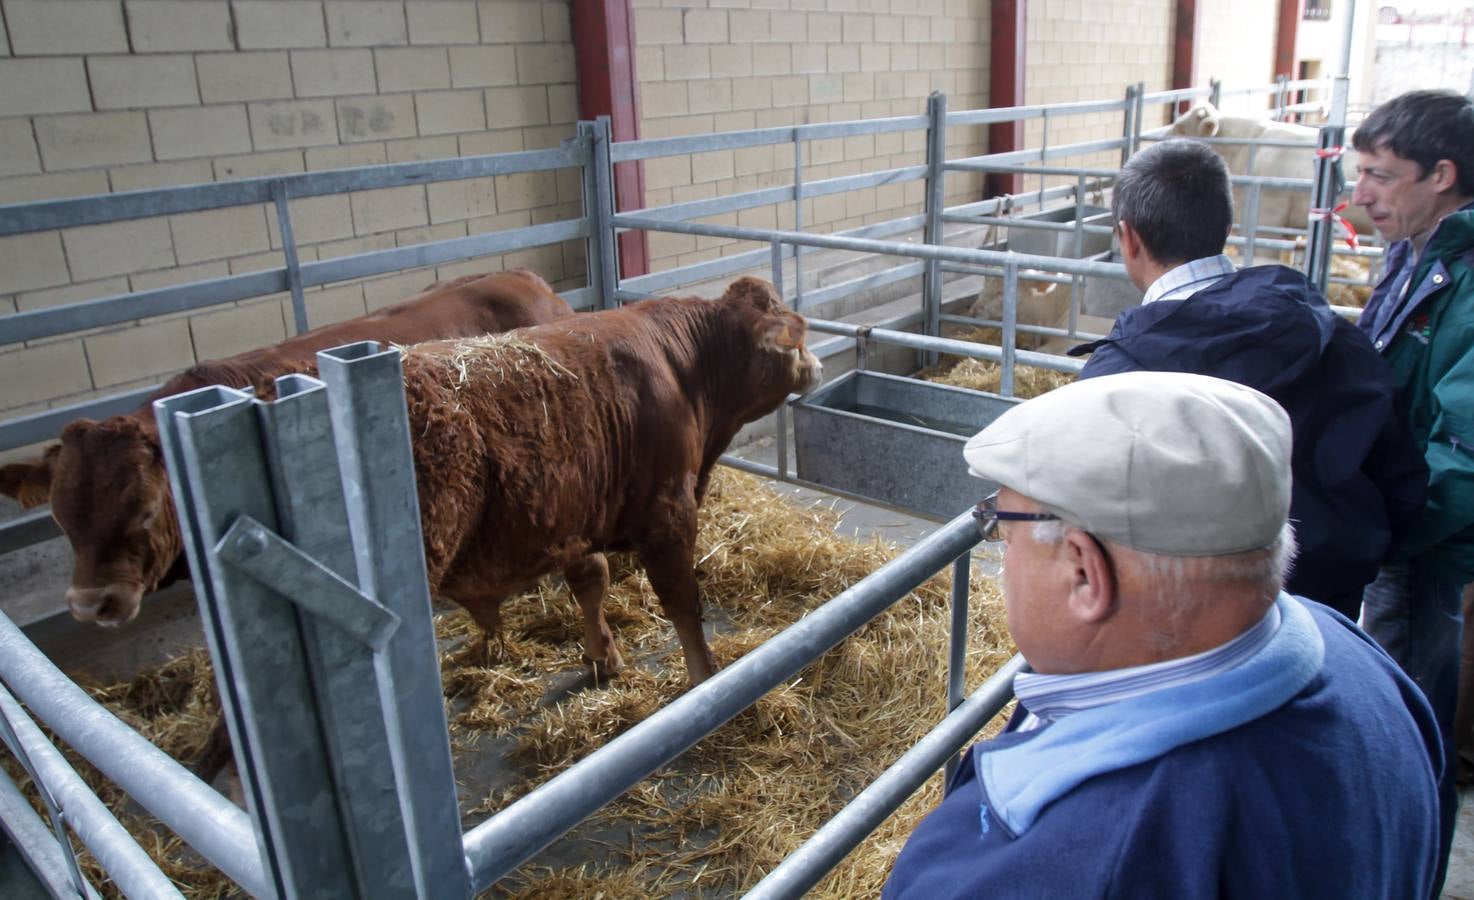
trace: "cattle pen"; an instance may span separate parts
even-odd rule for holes
[[[233,389],[209,388],[160,401],[158,414],[208,640],[247,789],[247,811],[239,808],[89,698],[7,616],[0,614],[0,734],[39,792],[47,816],[37,814],[11,778],[0,776],[0,821],[39,879],[54,896],[93,896],[68,835],[80,839],[124,896],[173,896],[179,892],[48,740],[43,725],[248,894],[256,896],[470,896],[491,887],[583,820],[758,701],[940,571],[952,573],[950,665],[937,681],[950,713],[745,895],[797,897],[814,886],[1005,707],[1022,660],[1016,656],[971,689],[964,681],[970,576],[978,534],[965,510],[928,511],[940,524],[925,538],[772,638],[466,832],[460,827],[428,596],[405,542],[376,542],[386,511],[413,494],[395,354],[363,343],[328,352],[318,378],[292,376],[270,403]],[[1312,191],[1316,211],[1334,208],[1346,107],[1345,80],[1280,82],[1232,92],[1218,85],[1154,93],[1133,84],[1116,100],[952,111],[935,93],[919,115],[615,142],[607,119],[577,123],[577,136],[554,149],[279,176],[0,207],[0,237],[254,205],[270,210],[280,242],[280,266],[0,316],[0,347],[285,292],[299,333],[312,325],[307,298],[314,287],[572,242],[583,246],[585,284],[561,292],[576,310],[606,308],[750,272],[764,273],[818,336],[813,352],[840,368],[874,368],[882,351],[928,365],[947,355],[999,364],[999,398],[1015,397],[1017,365],[1072,375],[1079,360],[1018,347],[1020,334],[1081,339],[1092,285],[1126,282],[1124,267],[1087,245],[1112,231],[1086,211],[1117,171],[1101,163],[1162,135],[1146,119],[1200,99],[1270,98],[1276,119],[1320,107],[1288,102],[1292,91],[1321,90],[1332,108],[1314,171],[1301,178],[1234,176],[1250,197],[1233,243],[1245,259],[1305,247],[1307,267],[1323,286],[1339,279],[1328,269],[1332,253],[1376,260],[1378,248],[1337,249],[1329,212],[1301,229],[1261,229],[1255,215],[1260,190]],[[293,203],[354,191],[562,172],[576,192],[577,214],[522,227],[319,260],[298,258]],[[792,146],[791,183],[641,209],[616,208],[616,166],[744,148]],[[864,189],[905,186],[919,194],[920,213],[828,234],[805,229],[805,202]],[[816,142],[884,136],[924,147],[925,163],[807,181],[803,174]],[[716,259],[632,277],[620,272],[623,234],[673,234],[756,246]],[[70,421],[128,412],[153,396],[156,384],[0,422],[0,452],[51,441]],[[796,414],[785,404],[771,419],[773,462],[726,456],[728,466],[779,482],[846,494],[792,460]],[[949,131],[1009,122],[1042,125],[1038,147],[1006,153],[949,159]],[[1019,322],[1021,272],[1070,288],[1069,318],[1063,327]],[[946,179],[983,172],[1039,181],[1034,189],[946,206]],[[1120,116],[1119,138],[1050,145],[1050,124],[1075,116]],[[42,509],[0,525],[0,555],[57,537],[54,520]],[[972,292],[969,275],[1002,279],[1002,314],[996,320],[953,312]],[[322,521],[276,522],[274,497],[294,492],[323,496]],[[919,283],[920,304],[859,320],[846,319],[862,300],[902,296]],[[788,208],[789,229],[702,221],[776,206]],[[1068,252],[1041,255],[1014,250],[1025,234],[1043,234]],[[998,328],[996,344],[945,336],[948,326]],[[896,466],[895,458],[862,453],[844,465]],[[278,422],[264,450],[256,419]],[[1097,164],[1065,167],[1049,163],[1084,156]],[[1062,222],[1029,213],[1068,209]],[[292,634],[290,654],[270,634]],[[822,272],[826,253],[845,257]],[[323,658],[343,663],[330,678]]]

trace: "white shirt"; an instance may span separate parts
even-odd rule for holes
[[[1176,300],[1185,299],[1202,290],[1211,286],[1226,276],[1234,274],[1237,270],[1233,260],[1225,255],[1220,255],[1193,260],[1171,269],[1158,278],[1146,291],[1142,301],[1143,305],[1160,300]]]
[[[1239,636],[1217,647],[1195,655],[1141,666],[1098,672],[1064,675],[1022,673],[1016,676],[1014,690],[1027,715],[1016,730],[1028,731],[1081,710],[1103,706],[1168,688],[1188,684],[1228,671],[1252,657],[1268,643],[1280,626],[1281,614],[1277,606],[1272,605],[1263,618]]]

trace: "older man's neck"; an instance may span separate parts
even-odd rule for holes
[[[1098,660],[1095,668],[1100,671],[1153,664],[1196,655],[1219,647],[1238,637],[1260,622],[1276,598],[1259,592],[1224,586],[1216,589],[1196,589],[1192,598],[1178,598],[1184,605],[1153,605],[1124,610],[1121,626],[1129,632],[1120,640],[1111,642],[1114,652]]]

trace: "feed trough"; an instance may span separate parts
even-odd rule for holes
[[[828,488],[934,518],[948,519],[965,510],[994,488],[968,475],[961,454],[966,440],[1021,400],[1015,398],[868,371],[855,371],[792,403],[798,477]]]

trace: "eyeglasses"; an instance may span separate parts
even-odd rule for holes
[[[1004,540],[999,526],[1000,521],[1045,521],[1060,520],[1059,516],[1053,514],[1005,511],[997,508],[998,492],[994,492],[974,507],[972,514],[981,536],[985,541],[994,542]]]

